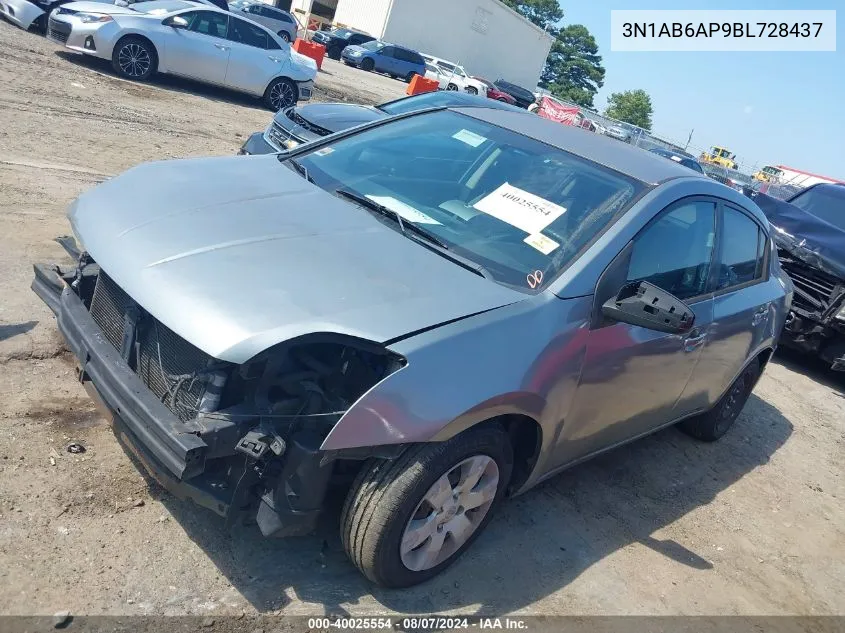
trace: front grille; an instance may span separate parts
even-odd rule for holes
[[[97,279],[91,303],[90,315],[106,339],[120,352],[123,346],[126,313],[133,308],[137,309],[138,321],[136,332],[137,352],[130,353],[128,363],[154,395],[160,400],[183,422],[195,418],[206,387],[214,371],[222,370],[225,364],[217,361],[176,334],[142,309],[102,270]]]
[[[840,282],[833,276],[809,266],[803,262],[794,258],[785,251],[779,251],[779,257],[782,268],[792,280],[795,287],[795,292],[793,302],[794,307],[810,313],[823,312],[829,307],[832,301],[839,293],[838,287]]]
[[[290,108],[284,113],[288,118],[298,125],[320,136],[326,136],[332,133],[329,130],[313,124],[308,121],[295,111],[295,108]]]
[[[51,27],[49,30],[49,38],[55,41],[62,43],[66,43],[68,38],[69,34],[60,32],[56,30]]]
[[[292,139],[293,140],[299,143],[304,143],[305,141],[295,136],[286,130],[280,125],[274,121],[273,121],[268,132],[268,139],[277,149],[284,150],[286,149],[284,142]]]

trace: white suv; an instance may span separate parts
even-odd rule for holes
[[[455,63],[439,58],[424,54],[422,56],[428,66],[432,66],[440,70],[439,75],[430,77],[436,79],[440,82],[440,88],[445,90],[464,91],[471,94],[477,94],[483,96],[487,96],[487,86],[483,83],[469,76],[466,72],[463,67]],[[428,71],[425,76],[430,76]]]

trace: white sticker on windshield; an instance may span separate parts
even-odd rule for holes
[[[318,150],[314,152],[314,155],[320,157],[331,154],[335,151],[332,147],[326,147]]]
[[[417,224],[441,225],[440,222],[401,201],[389,196],[384,196],[366,195],[367,198],[394,211],[405,220]]]
[[[673,155],[669,157],[671,158],[670,159],[676,162],[681,162],[681,158],[677,156]]]
[[[566,212],[566,208],[562,207],[536,195],[513,186],[506,182],[497,189],[472,205],[477,209],[530,234],[537,234]]]
[[[545,255],[549,254],[559,247],[559,244],[541,233],[533,234],[524,239],[525,243],[531,246]]]
[[[462,129],[454,134],[453,138],[473,147],[477,147],[484,143],[487,139],[487,138],[465,129]]]

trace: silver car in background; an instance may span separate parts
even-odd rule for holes
[[[454,562],[488,523],[498,502],[590,457],[675,423],[697,439],[716,441],[733,425],[778,342],[791,300],[791,284],[779,266],[768,220],[750,198],[666,159],[597,135],[519,111],[456,107],[424,110],[385,118],[273,155],[167,161],[137,166],[85,193],[68,210],[81,250],[63,242],[76,259],[70,267],[37,265],[33,288],[58,317],[59,328],[82,365],[79,375],[113,413],[117,435],[165,487],[231,519],[247,511],[266,537],[312,530],[332,482],[347,488],[339,533],[351,561],[373,582],[396,587],[421,583]]]
[[[297,37],[299,25],[294,16],[288,12],[259,1],[241,0],[234,0],[228,4],[230,11],[235,14],[240,14],[276,33],[280,38],[287,42],[293,42]]]
[[[211,6],[178,0],[157,0],[137,3],[125,7],[93,2],[72,2],[53,10],[48,21],[48,38],[76,52],[109,60],[116,73],[128,79],[147,80],[157,72],[176,75],[232,89],[262,98],[265,105],[275,111],[311,97],[317,69],[314,61],[292,50],[289,43],[264,27]]]

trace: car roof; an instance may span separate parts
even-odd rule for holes
[[[673,178],[705,178],[705,176],[677,163],[643,150],[574,126],[564,125],[527,112],[519,112],[503,109],[453,107],[449,109],[479,120],[505,128],[607,167],[644,183],[657,184]]]

